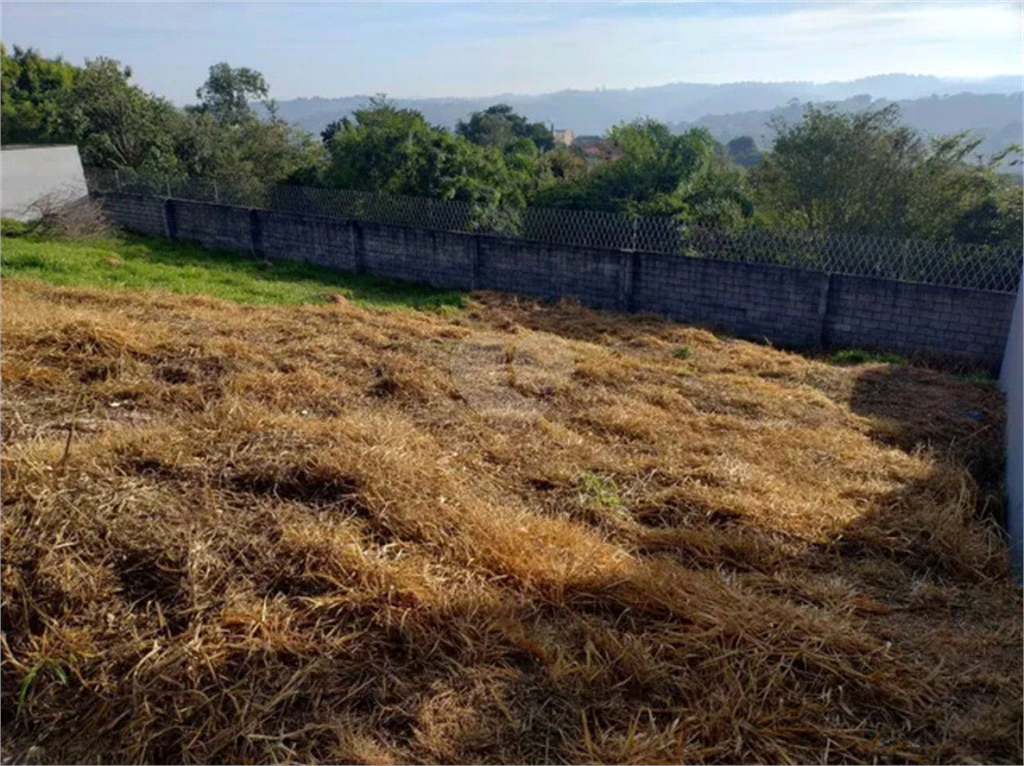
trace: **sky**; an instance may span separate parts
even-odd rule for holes
[[[630,88],[679,82],[798,81],[826,82],[899,72],[969,79],[1024,72],[1024,0],[953,2],[567,2],[284,2],[30,2],[6,0],[0,6],[0,39],[80,64],[87,58],[107,56],[132,66],[136,83],[179,104],[192,103],[210,65],[220,61],[261,70],[277,100],[385,93],[392,97],[481,97],[508,93],[531,94],[569,89]]]

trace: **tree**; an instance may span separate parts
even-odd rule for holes
[[[320,133],[322,143],[329,144],[338,131],[342,129],[342,120],[335,120],[328,124]]]
[[[1014,229],[1008,222],[1012,206],[1005,198],[995,169],[1003,157],[992,157],[986,165],[968,162],[982,140],[965,133],[926,141],[900,122],[898,105],[892,104],[882,109],[846,115],[808,105],[801,121],[794,125],[775,122],[776,136],[772,151],[751,173],[761,220],[770,226],[842,232],[990,242]]]
[[[327,145],[331,158],[323,177],[326,184],[334,187],[470,203],[472,216],[477,225],[506,227],[498,222],[502,211],[525,205],[524,187],[529,181],[536,149],[529,141],[506,149],[506,155],[495,146],[481,146],[427,123],[418,111],[397,108],[382,97],[376,97],[366,109],[357,110],[351,118],[342,118]]]
[[[196,95],[201,103],[193,110],[210,113],[220,124],[237,124],[254,117],[250,104],[250,99],[261,99],[273,116],[274,111],[273,103],[268,100],[269,88],[260,72],[245,67],[233,68],[225,62],[210,66],[208,80],[196,90]]]
[[[761,160],[763,155],[758,149],[752,137],[748,136],[741,136],[728,142],[726,149],[727,155],[732,162],[741,167],[752,167],[758,164]]]
[[[59,58],[47,59],[31,48],[25,50],[15,45],[12,53],[8,54],[6,47],[0,42],[0,142],[5,144],[18,143],[63,143],[72,140],[62,119],[65,97],[73,87],[76,71],[75,67]]]
[[[481,112],[474,112],[468,121],[459,120],[456,127],[456,134],[464,137],[472,143],[483,146],[492,146],[503,149],[517,139],[525,138],[531,141],[542,152],[550,149],[554,146],[553,133],[541,122],[529,123],[526,118],[514,112],[511,106],[504,104],[496,104]]]
[[[592,170],[569,179],[556,180],[547,184],[533,196],[533,204],[574,209],[600,210],[637,215],[670,215],[690,222],[734,226],[740,225],[752,214],[753,206],[741,171],[715,155],[715,143],[705,129],[694,129],[676,136],[662,123],[648,119],[615,126],[608,133],[606,139],[614,148],[617,159],[599,164]]]
[[[79,145],[84,164],[112,168],[128,168],[163,173],[170,173],[176,164],[173,133],[182,114],[166,100],[145,93],[130,83],[131,70],[112,59],[100,58],[86,62],[84,69],[78,71],[72,90],[63,97],[62,121],[69,133]]]

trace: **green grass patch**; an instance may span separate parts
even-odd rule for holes
[[[18,220],[10,218],[0,218],[0,236],[5,237],[14,237],[23,236],[31,231],[31,225]]]
[[[692,358],[694,355],[693,349],[688,346],[683,346],[676,348],[673,352],[673,356],[683,360]]]
[[[579,491],[581,499],[585,505],[600,507],[620,511],[623,507],[617,484],[609,477],[589,471],[585,471],[580,474],[579,481]]]
[[[873,352],[861,349],[846,349],[835,353],[830,357],[830,361],[835,364],[848,365],[871,363],[883,363],[904,365],[909,363],[907,358],[891,353],[881,353]]]
[[[956,378],[964,382],[990,387],[998,387],[999,383],[998,379],[986,372],[975,372],[971,373],[954,375]]]
[[[335,294],[360,305],[433,310],[461,308],[464,304],[464,294],[401,281],[336,271],[306,264],[284,261],[271,263],[240,254],[206,249],[157,238],[126,235],[102,239],[72,240],[47,239],[34,236],[4,236],[0,245],[0,276],[37,279],[55,285],[131,289],[156,289],[181,294],[201,294],[242,303],[291,305],[325,303]]]

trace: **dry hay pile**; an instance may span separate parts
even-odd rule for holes
[[[998,391],[933,372],[873,365],[848,370],[670,323],[484,296],[458,317],[376,311],[346,305],[289,309],[243,307],[200,298],[61,289],[7,280],[2,287],[2,722],[4,759],[40,762],[1022,762],[1021,601],[990,516],[998,511],[1002,405]],[[448,369],[459,340],[476,331],[562,338],[575,362],[568,384],[543,393],[550,407],[523,428],[496,427],[467,406]]]

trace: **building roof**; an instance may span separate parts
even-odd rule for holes
[[[6,144],[4,145],[0,145],[0,150],[6,151],[11,150],[35,149],[54,148],[65,148],[69,147],[73,148],[77,148],[77,145],[73,144]]]

